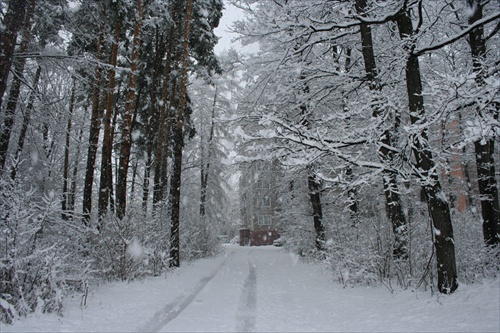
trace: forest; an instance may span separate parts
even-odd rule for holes
[[[285,248],[308,260],[327,262],[335,279],[346,286],[381,284],[389,288],[420,288],[451,295],[463,283],[473,283],[500,274],[500,212],[498,192],[500,120],[500,6],[493,0],[81,0],[0,0],[0,320],[6,324],[33,311],[63,313],[63,299],[72,292],[88,293],[89,286],[118,280],[129,281],[175,269],[185,262],[217,254],[222,240],[239,235],[241,195],[256,196],[238,182],[243,165],[266,161],[276,166],[276,228],[286,240]],[[231,49],[215,55],[214,49],[218,39],[214,32],[228,3],[245,12],[245,18],[231,25],[243,45],[258,44],[259,52],[248,54]]]

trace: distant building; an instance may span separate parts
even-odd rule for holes
[[[270,245],[280,236],[277,230],[277,212],[279,209],[278,200],[278,196],[276,192],[278,172],[276,163],[268,161],[254,161],[243,163],[240,167],[241,174],[240,183],[240,205],[242,221],[242,227],[240,230],[240,245],[244,246],[249,245],[253,246]]]

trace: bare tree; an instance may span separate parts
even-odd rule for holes
[[[492,246],[500,243],[500,211],[498,189],[495,171],[494,153],[495,149],[495,134],[490,137],[481,137],[474,141],[479,190],[482,216],[483,220],[483,230],[484,240],[486,244]],[[468,40],[471,50],[472,66],[475,77],[476,84],[482,87],[485,83],[487,69],[485,65],[486,61],[487,52],[483,26],[479,26],[470,31]],[[476,0],[467,0],[471,13],[468,20],[471,25],[483,19],[483,8],[482,1]],[[500,103],[494,103],[485,110],[481,107],[480,102],[477,102],[476,111],[481,119],[486,120],[488,116],[498,120],[500,111]]]
[[[449,205],[444,196],[438,176],[429,141],[427,130],[425,126],[412,137],[412,149],[416,162],[416,172],[421,182],[431,217],[436,253],[438,280],[438,288],[441,293],[452,293],[458,288],[457,271],[455,255],[455,246]],[[426,118],[422,88],[422,81],[418,56],[412,52],[415,46],[413,39],[417,31],[414,30],[409,8],[405,8],[396,18],[400,37],[406,44],[407,55],[405,69],[409,111],[411,124],[415,125],[425,123]]]
[[[407,256],[408,247],[406,218],[403,211],[400,193],[395,173],[387,170],[383,172],[383,179],[384,193],[386,201],[386,211],[393,228],[394,240],[393,252],[395,257],[402,258]],[[372,32],[370,25],[362,22],[359,27],[361,39],[362,52],[366,76],[370,90],[375,94],[372,113],[374,118],[383,118],[385,115],[381,101],[376,100],[382,98],[382,88],[379,81],[373,45]],[[380,143],[378,149],[378,154],[382,163],[392,164],[394,154],[391,149],[394,145],[392,140],[393,135],[389,129],[392,125],[382,122],[383,128],[379,137]],[[361,16],[366,17],[366,12],[367,4],[366,0],[356,0],[355,6],[356,10]]]

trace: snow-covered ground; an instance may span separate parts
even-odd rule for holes
[[[82,298],[78,295],[67,300],[63,316],[35,314],[17,321],[12,325],[3,325],[0,331],[7,332],[191,332],[201,331],[232,332],[244,331],[273,332],[356,331],[373,332],[500,332],[500,285],[498,280],[469,286],[462,284],[456,292],[450,296],[440,295],[431,296],[430,292],[406,290],[391,294],[386,287],[365,287],[345,288],[333,281],[331,276],[319,265],[302,263],[297,256],[275,247],[243,247],[227,245],[224,255],[196,261],[166,275],[129,283],[116,283],[99,286],[91,292],[83,309],[79,306]]]

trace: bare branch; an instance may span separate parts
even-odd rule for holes
[[[425,54],[431,51],[434,51],[442,48],[455,42],[469,34],[473,30],[480,26],[487,24],[495,20],[500,18],[500,11],[493,14],[482,19],[477,21],[459,33],[443,41],[433,45],[426,47],[413,51],[413,55],[420,56]]]

